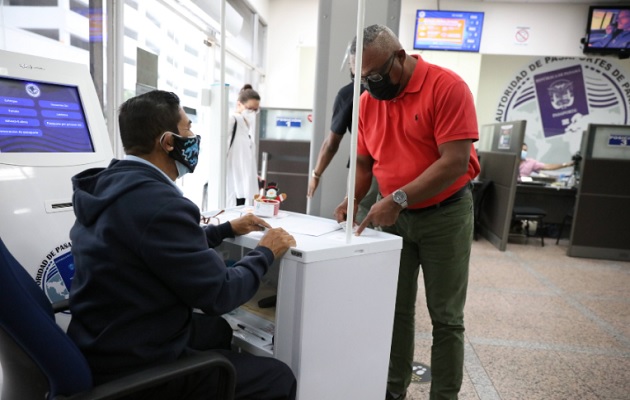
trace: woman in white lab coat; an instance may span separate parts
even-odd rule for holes
[[[228,148],[226,169],[227,173],[226,186],[226,207],[231,207],[239,205],[253,205],[253,196],[258,193],[257,151],[256,146],[256,132],[255,125],[260,103],[260,95],[247,83],[239,93],[235,113],[231,115],[228,124]]]

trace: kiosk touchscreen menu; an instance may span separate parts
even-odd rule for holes
[[[76,86],[64,85],[0,77],[0,153],[93,153],[94,149],[78,90]]]

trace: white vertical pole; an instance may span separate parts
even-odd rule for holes
[[[226,0],[221,0],[220,21],[220,66],[220,85],[221,101],[218,102],[221,118],[220,131],[221,143],[220,150],[221,169],[222,173],[219,178],[219,207],[224,209],[226,202],[226,172],[227,144],[227,97],[225,80],[226,44],[226,25],[225,21],[226,11]]]
[[[354,88],[353,101],[352,126],[351,130],[354,134],[350,135],[351,142],[350,157],[350,165],[347,190],[348,196],[346,231],[346,242],[349,243],[353,235],[354,213],[356,169],[359,107],[361,79],[360,81],[362,63],[363,41],[363,36],[365,9],[365,0],[358,0],[356,47]]]
[[[124,154],[119,132],[117,109],[124,99],[124,85],[123,81],[124,59],[124,12],[123,14],[124,5],[122,1],[112,1],[107,3],[106,12],[106,51],[107,59],[106,74],[107,78],[106,93],[106,111],[105,113],[108,131],[112,145],[113,153],[115,158],[122,158]]]

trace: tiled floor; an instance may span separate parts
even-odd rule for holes
[[[531,238],[527,244],[509,244],[506,252],[500,252],[483,238],[473,244],[469,288],[466,312],[465,377],[459,400],[630,400],[630,262],[585,259],[566,256],[568,240],[557,245],[550,239],[543,248],[539,241]],[[430,324],[424,302],[424,293],[419,293],[417,307],[416,361],[428,364],[431,341]],[[429,383],[412,383],[408,398],[415,400],[428,399]]]
[[[473,243],[469,290],[466,311],[465,377],[459,400],[630,400],[630,263],[566,257],[567,241],[556,246],[550,239],[543,249],[538,240],[532,239],[526,244],[509,244],[506,252],[500,252],[485,239]],[[428,364],[431,341],[430,324],[424,303],[424,293],[418,293],[417,320],[416,361]],[[411,383],[408,399],[428,400],[429,383]]]

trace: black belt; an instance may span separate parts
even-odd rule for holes
[[[437,209],[456,202],[463,198],[470,189],[471,183],[469,182],[449,197],[438,203],[425,207],[412,209],[408,208],[403,211],[406,211],[412,213],[422,212],[430,210]]]

